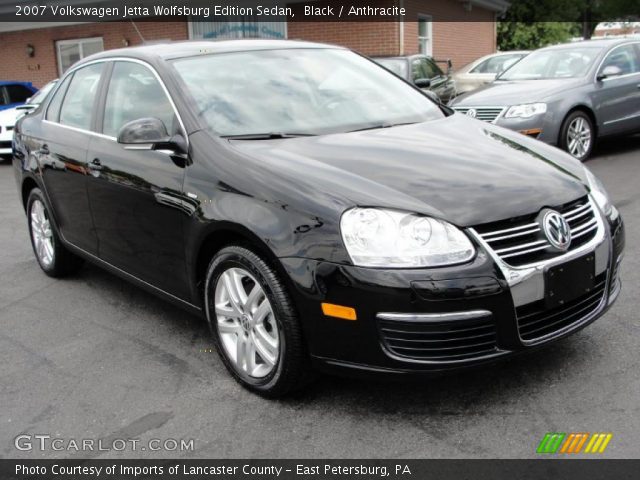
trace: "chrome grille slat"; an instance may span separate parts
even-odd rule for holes
[[[587,202],[587,204],[572,211],[565,213],[565,217],[567,221],[571,221],[590,212],[591,209],[589,204]]]
[[[508,264],[512,266],[519,266],[531,264],[550,259],[563,254],[564,252],[553,248],[544,233],[539,221],[540,211],[523,216],[473,228],[483,241],[501,258]],[[559,207],[551,207],[562,214],[570,225],[572,240],[568,251],[579,247],[590,240],[596,233],[599,225],[596,215],[596,211],[587,196]]]
[[[592,218],[592,219],[585,223],[584,223],[577,227],[571,229],[571,231],[572,235],[577,234],[588,228],[593,226],[597,224],[597,222],[596,218]]]
[[[533,242],[525,244],[519,245],[515,247],[504,248],[495,250],[501,257],[503,253],[509,253],[514,251],[523,249],[527,249],[531,247],[536,247],[540,245],[546,244],[545,247],[549,245],[547,240],[541,240]]]
[[[542,246],[530,249],[520,252],[504,255],[502,255],[502,258],[512,258],[518,256],[526,255],[532,253],[533,253],[547,249],[550,245],[548,244]]]
[[[588,233],[589,233],[597,229],[597,224],[593,224],[591,227],[585,230],[581,231],[572,237],[574,239],[580,238],[581,237]]]
[[[521,230],[525,228],[532,228],[537,226],[539,225],[535,222],[529,224],[512,228],[501,230],[496,231],[489,233],[482,234],[481,236],[487,240],[491,237],[495,235],[511,232]],[[494,240],[496,239],[492,239],[490,240]]]
[[[528,235],[539,232],[540,228],[538,227],[530,230],[526,230],[522,232],[514,233],[509,235],[505,235],[498,237],[489,237],[489,240],[493,242],[503,240],[520,236]]]
[[[453,107],[456,111],[462,114],[466,115],[469,110],[472,109],[476,111],[475,118],[479,120],[491,123],[501,116],[505,109],[505,107],[499,107],[479,106],[477,107]]]

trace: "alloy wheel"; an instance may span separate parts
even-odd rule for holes
[[[215,313],[220,340],[227,356],[239,373],[255,378],[263,378],[270,374],[277,364],[280,353],[280,334],[271,304],[264,290],[255,278],[246,270],[239,268],[228,268],[218,278],[215,290]]]
[[[581,158],[585,156],[589,150],[592,139],[592,132],[589,123],[582,117],[578,116],[571,122],[567,131],[567,149],[571,155],[577,158]]]
[[[51,266],[54,260],[54,254],[53,233],[49,219],[44,205],[41,200],[35,200],[32,204],[30,215],[31,233],[36,253],[41,264],[45,267]]]

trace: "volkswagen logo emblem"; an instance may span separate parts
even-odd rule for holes
[[[550,210],[544,216],[542,222],[542,226],[544,233],[551,245],[559,250],[564,251],[568,249],[571,242],[571,229],[566,219],[561,214],[556,211]]]
[[[466,115],[472,118],[475,118],[477,114],[477,113],[476,109],[472,108],[471,107],[468,111],[467,109]]]

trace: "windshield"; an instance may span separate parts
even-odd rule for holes
[[[397,75],[403,78],[407,78],[408,68],[408,63],[405,59],[389,58],[375,58],[374,60],[379,64],[391,71]]]
[[[37,92],[29,99],[27,103],[30,104],[37,105],[43,102],[47,95],[53,88],[57,82],[56,80],[50,82]]]
[[[298,135],[315,135],[392,126],[398,124],[422,122],[444,117],[443,113],[433,101],[374,63],[350,51],[335,49],[289,49],[239,52],[192,57],[175,60],[173,64],[187,90],[193,98],[197,115],[215,132],[222,136],[258,135],[268,133]]]
[[[565,78],[572,78],[584,76],[587,72],[601,49],[594,47],[581,47],[579,48],[569,48],[545,50],[534,52],[530,54],[515,64],[499,76],[499,80],[531,80]]]

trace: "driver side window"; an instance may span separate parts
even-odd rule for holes
[[[621,75],[640,72],[640,61],[637,57],[636,52],[633,45],[624,45],[626,46],[619,47],[610,52],[600,68],[599,75],[607,67],[611,66],[618,67],[621,71]]]
[[[163,122],[170,135],[177,131],[177,119],[173,108],[163,88],[151,70],[143,65],[134,62],[118,61],[114,66],[108,89],[105,107],[103,125],[103,133],[108,136],[117,137],[119,131],[126,124],[134,120],[149,117],[157,118]]]

